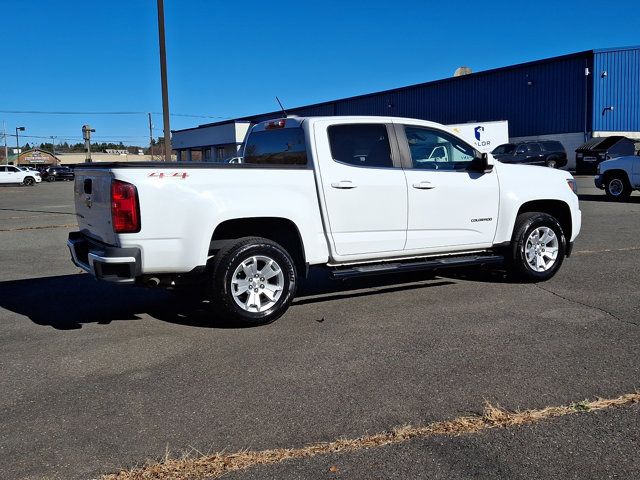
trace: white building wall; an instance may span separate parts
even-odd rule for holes
[[[631,139],[640,141],[640,132],[635,132],[631,131],[627,132],[622,132],[602,131],[593,131],[593,137],[597,137],[618,136],[624,136]]]

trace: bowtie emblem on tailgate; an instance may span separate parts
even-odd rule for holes
[[[85,203],[88,208],[91,208],[92,204],[92,200],[90,195],[87,195],[85,198]]]

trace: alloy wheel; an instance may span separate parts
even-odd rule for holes
[[[284,274],[279,264],[272,258],[262,255],[256,255],[244,259],[235,270],[230,283],[231,293],[236,304],[245,311],[255,313],[267,311],[277,303],[283,292],[285,284]]]
[[[537,272],[543,272],[552,268],[556,261],[559,250],[559,240],[552,228],[542,226],[534,229],[528,237],[524,247],[526,260],[530,268]]]

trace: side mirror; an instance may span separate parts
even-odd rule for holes
[[[476,156],[471,161],[467,170],[473,172],[477,172],[488,173],[493,170],[493,163],[489,162],[489,153],[484,153],[476,152]]]
[[[487,173],[491,172],[493,169],[493,164],[489,162],[489,155],[486,153],[479,153],[478,153],[471,163],[471,169],[478,172]]]

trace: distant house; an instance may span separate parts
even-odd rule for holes
[[[59,158],[51,153],[39,148],[34,148],[25,151],[19,154],[17,160],[16,164],[22,166],[53,166],[61,164]]]

